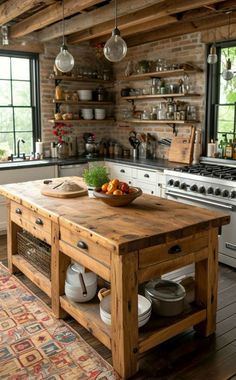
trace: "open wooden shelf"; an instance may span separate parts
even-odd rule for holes
[[[89,123],[96,124],[103,124],[109,122],[113,122],[116,120],[112,119],[105,119],[101,120],[91,119],[86,120],[82,119],[77,119],[65,120],[61,120],[49,119],[48,122],[53,123],[63,123],[68,124],[72,123],[81,124],[85,124]]]
[[[49,79],[55,80],[62,81],[60,80],[67,81],[83,82],[90,83],[94,83],[109,84],[113,84],[113,81],[111,80],[106,80],[94,78],[88,78],[80,76],[80,77],[69,76],[63,75],[65,76],[55,76],[52,78]]]
[[[192,125],[198,123],[199,123],[199,121],[195,121],[179,120],[150,120],[136,119],[132,118],[130,119],[120,120],[120,122],[134,123],[145,124],[173,124],[188,125]]]
[[[151,317],[147,324],[139,329],[139,353],[142,353],[155,346],[180,333],[193,326],[198,324],[206,319],[206,310],[197,306],[194,304],[187,304],[183,313],[174,317],[161,317],[154,314],[153,311]],[[105,324],[100,317],[99,300],[96,298],[89,302],[83,303],[78,303],[71,301],[65,296],[61,296],[60,301],[61,307],[70,315],[94,335],[107,347],[111,350],[111,327]]]
[[[150,319],[147,324],[139,329],[139,353],[142,353],[176,335],[185,331],[189,328],[193,326],[198,324],[206,319],[206,309],[201,308],[197,306],[193,303],[194,304],[187,304],[185,310],[180,315],[173,317],[159,317],[153,313]]]
[[[150,99],[167,98],[171,98],[176,97],[180,98],[185,97],[196,97],[200,96],[200,94],[192,93],[168,93],[170,94],[165,94],[147,95],[143,95],[129,96],[121,97],[122,99],[127,100],[141,100]]]
[[[32,265],[25,259],[21,256],[17,254],[12,256],[12,261],[15,266],[27,277],[36,285],[42,290],[51,298],[51,282],[46,276],[41,273]]]
[[[60,304],[63,309],[89,331],[97,338],[107,347],[111,350],[111,328],[102,321],[100,317],[99,302],[98,298],[94,298],[94,299],[88,302],[84,303],[78,303],[71,301],[65,296],[60,296]]]
[[[77,101],[73,101],[71,100],[67,101],[63,99],[59,100],[55,99],[53,99],[53,103],[58,104],[68,104],[75,105],[88,106],[92,107],[94,106],[98,106],[113,105],[114,103],[110,101]]]
[[[161,71],[149,72],[141,74],[135,74],[125,77],[127,78],[122,78],[127,81],[134,80],[132,81],[139,80],[143,80],[147,79],[156,78],[173,77],[182,75],[187,74],[192,74],[197,72],[201,72],[203,71],[199,68],[194,69],[188,68],[190,69],[181,69],[169,70]]]

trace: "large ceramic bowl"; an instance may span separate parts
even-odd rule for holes
[[[94,191],[93,193],[95,197],[96,198],[100,199],[100,200],[109,205],[115,207],[125,206],[129,204],[138,197],[142,195],[142,191],[141,189],[137,187],[133,187],[134,191],[134,192],[128,194],[120,195],[109,195],[104,193],[100,191]]]

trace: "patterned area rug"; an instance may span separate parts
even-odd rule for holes
[[[15,276],[10,276],[5,267],[0,264],[0,380],[35,380],[41,379],[56,380],[60,379],[67,380],[115,380],[119,379],[110,365],[94,350],[73,330],[63,321],[54,318],[49,308],[26,288]]]

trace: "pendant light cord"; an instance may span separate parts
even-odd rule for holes
[[[115,0],[115,30],[117,27],[117,0]]]
[[[64,14],[64,0],[62,0],[62,34],[63,38],[62,42],[64,47],[65,43],[65,39],[64,35],[65,33],[65,29]]]

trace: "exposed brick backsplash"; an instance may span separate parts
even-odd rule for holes
[[[128,139],[130,131],[134,129],[138,132],[150,133],[155,136],[157,140],[173,137],[173,130],[170,126],[156,123],[155,125],[128,124],[127,122],[122,122],[122,116],[125,109],[129,109],[132,105],[121,98],[120,92],[123,87],[142,88],[151,86],[151,80],[128,82],[124,77],[124,73],[128,63],[131,60],[136,63],[141,60],[145,59],[150,60],[155,60],[162,58],[174,63],[183,63],[190,62],[195,64],[201,68],[204,72],[194,74],[190,76],[192,91],[202,95],[194,98],[188,97],[180,100],[197,106],[198,112],[199,124],[195,125],[199,129],[204,129],[205,101],[206,46],[205,43],[201,42],[202,37],[201,33],[191,33],[191,34],[170,38],[131,48],[128,49],[128,53],[124,60],[119,63],[113,65],[113,69],[115,80],[114,88],[109,90],[117,102],[113,109],[117,120],[116,124],[95,125],[88,122],[87,125],[80,126],[74,124],[73,133],[81,141],[84,132],[95,132],[97,139],[105,138],[115,140],[127,148],[131,148]],[[40,54],[40,64],[41,82],[40,86],[41,96],[42,126],[42,138],[47,149],[53,140],[52,125],[47,121],[54,116],[54,104],[51,102],[54,97],[55,85],[54,81],[48,79],[53,70],[53,66],[55,57],[58,53],[60,43],[57,45],[50,43],[45,45],[45,54]],[[78,47],[68,47],[75,58],[76,63],[78,63],[82,66],[98,64],[95,58],[94,49],[85,44]],[[168,158],[168,148],[162,145],[157,144],[156,157]],[[142,109],[154,106],[165,99],[147,102],[141,101],[136,103],[138,109]],[[185,126],[178,126],[177,130],[179,134],[188,134],[190,129]],[[175,78],[166,78],[166,82],[171,83],[176,83],[181,77]],[[79,89],[79,84],[71,83],[70,88]]]

